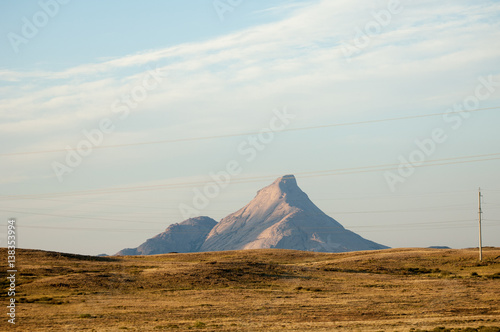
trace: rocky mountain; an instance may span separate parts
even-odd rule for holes
[[[136,249],[124,249],[117,254],[121,255],[145,255],[172,252],[216,251],[271,248],[290,249],[323,252],[339,252],[384,249],[388,247],[368,240],[345,228],[338,222],[321,211],[298,186],[295,177],[291,175],[286,175],[276,180],[270,185],[260,190],[252,201],[241,209],[225,217],[218,223],[207,217],[201,217],[189,219],[181,223],[170,226],[166,231],[147,241]]]
[[[148,240],[137,248],[127,248],[120,251],[115,255],[147,255],[162,254],[172,252],[186,253],[199,251],[200,247],[204,242],[208,234],[217,223],[216,221],[208,217],[195,217],[182,222],[170,225],[165,231]]]
[[[346,229],[338,222],[321,211],[298,186],[295,177],[291,175],[286,175],[278,179],[268,186],[260,190],[252,201],[238,211],[224,218],[211,230],[200,250],[205,251],[235,250],[246,249],[271,248],[291,249],[324,252],[342,252],[349,251],[383,249],[387,247],[365,239],[358,235]]]

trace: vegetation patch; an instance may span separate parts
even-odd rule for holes
[[[254,331],[258,332],[295,331],[409,331],[413,326],[425,331],[461,331],[500,332],[496,327],[467,328],[463,326],[498,325],[500,308],[500,260],[491,259],[500,255],[500,248],[484,248],[484,264],[477,265],[477,252],[472,250],[398,249],[343,253],[317,253],[286,250],[253,250],[131,257],[109,258],[92,258],[30,250],[19,249],[19,265],[23,267],[23,273],[19,273],[20,293],[16,294],[21,308],[27,314],[22,316],[23,331],[93,330],[97,331],[136,330],[139,325],[143,330],[202,331]],[[6,255],[5,248],[0,248],[0,254]]]
[[[36,298],[30,298],[30,299],[23,297],[19,298],[18,301],[20,303],[37,303],[46,304],[59,305],[65,303],[65,302],[60,299],[56,299],[51,297],[43,296],[44,297]]]
[[[206,324],[200,321],[196,321],[193,326],[194,328],[201,329],[206,327]]]
[[[79,318],[84,319],[96,318],[97,317],[90,314],[86,313],[87,314],[81,314],[80,313]]]
[[[496,327],[492,326],[489,327],[481,326],[482,327],[474,328],[469,327],[465,328],[455,328],[437,327],[433,329],[429,330],[425,330],[415,329],[413,328],[409,330],[412,332],[500,332],[500,327]]]

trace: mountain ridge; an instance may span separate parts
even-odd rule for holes
[[[208,232],[197,237],[197,244],[202,243],[198,248],[192,247],[188,250],[180,244],[175,252],[201,252],[269,248],[290,249],[323,252],[337,252],[384,249],[388,247],[363,238],[357,234],[344,228],[342,225],[319,209],[299,187],[294,175],[286,175],[277,179],[271,184],[259,190],[254,198],[246,205],[235,212],[230,214],[217,223],[213,219],[206,217],[197,217],[211,219],[215,223]],[[136,249],[124,249],[117,254],[126,255],[160,253],[161,249],[151,248],[153,244],[163,245],[160,240],[169,240],[178,244],[183,243],[182,235],[169,227],[166,231],[147,241]],[[195,218],[191,218],[178,225],[188,224]],[[165,246],[173,250],[175,246]]]

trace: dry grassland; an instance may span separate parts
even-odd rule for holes
[[[396,249],[334,254],[316,253],[285,250],[257,250],[127,257],[95,257],[19,249],[17,253],[18,277],[16,291],[17,307],[16,328],[22,331],[337,331],[406,331],[454,329],[464,331],[499,331],[500,321],[500,248],[485,248],[483,263],[478,263],[476,250],[410,249]],[[4,312],[0,330],[7,330],[11,327]],[[2,288],[7,288],[4,265],[2,269]],[[6,293],[2,292],[2,303],[7,304]],[[6,250],[1,248],[2,257],[6,257]]]

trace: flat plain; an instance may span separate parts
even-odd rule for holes
[[[408,248],[342,253],[320,253],[273,249],[180,254],[175,253],[153,256],[97,257],[24,249],[17,250],[16,329],[26,331],[354,331],[500,331],[500,248],[485,248],[483,262],[478,261],[477,249],[428,249]],[[6,315],[3,314],[0,330],[10,330]],[[5,276],[7,268],[2,266],[2,289],[8,288]],[[2,302],[7,304],[7,293],[2,291]],[[6,248],[0,248],[2,257],[6,257]]]

